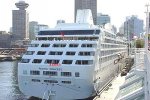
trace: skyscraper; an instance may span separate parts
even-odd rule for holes
[[[127,17],[125,22],[124,23],[124,31],[125,35],[130,42],[132,40],[134,36],[140,37],[140,33],[143,33],[143,28],[144,24],[143,26],[143,20],[140,19],[136,16],[132,15],[132,16]]]
[[[97,15],[97,25],[104,25],[108,23],[110,23],[110,16],[105,14],[99,13]]]
[[[12,13],[13,14],[12,17],[12,29],[13,37],[13,41],[20,40],[28,39],[29,37],[29,20],[27,11],[25,10],[29,5],[28,3],[24,3],[26,2],[21,0],[19,2],[15,3],[16,7],[20,9],[18,10],[13,10]]]
[[[91,9],[93,18],[94,24],[96,24],[97,18],[97,0],[75,0],[75,19],[76,21],[76,17],[77,9]]]

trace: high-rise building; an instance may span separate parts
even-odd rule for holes
[[[31,40],[35,39],[35,30],[38,24],[39,23],[35,21],[31,21],[30,23],[29,21],[29,39]]]
[[[134,16],[131,16],[127,17],[125,22],[124,23],[124,33],[128,40],[131,41],[132,40],[134,36],[140,37],[140,33],[143,33],[143,28],[144,24],[143,26],[143,20],[139,19],[138,17],[133,15]]]
[[[97,21],[97,0],[75,0],[75,19],[76,21],[76,17],[77,9],[91,9],[94,23],[95,25]]]
[[[12,27],[13,41],[20,40],[28,39],[29,37],[29,21],[28,14],[26,10],[26,8],[30,5],[27,3],[24,2],[26,1],[21,1],[23,0],[20,1],[16,3],[15,4],[18,9],[19,7],[19,10],[13,10],[12,13],[13,14],[12,17]]]
[[[31,21],[30,23],[29,21],[29,38],[30,40],[34,40],[36,35],[37,35],[40,30],[48,29],[49,28],[48,25],[41,24],[37,24],[39,23],[35,21]]]
[[[11,34],[6,32],[7,31],[0,31],[0,48],[10,48],[11,40]]]
[[[110,23],[110,16],[105,14],[99,13],[97,15],[97,25],[105,25],[106,23]]]

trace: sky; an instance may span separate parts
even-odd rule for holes
[[[36,21],[40,24],[44,24],[49,25],[50,28],[52,28],[56,25],[56,21],[59,19],[63,19],[64,20],[68,23],[70,23],[74,22],[74,0],[23,0],[28,3],[29,3],[29,8],[28,6],[27,10],[29,13],[29,21]],[[118,29],[125,20],[127,16],[136,15],[137,15],[139,19],[145,20],[146,15],[145,13],[146,9],[145,5],[149,2],[150,2],[149,0],[97,0],[97,9],[98,13],[107,14],[111,17],[111,24],[115,25]],[[12,25],[12,10],[16,10],[17,9],[15,5],[15,3],[19,1],[20,0],[0,0],[0,31],[9,31],[9,30]]]

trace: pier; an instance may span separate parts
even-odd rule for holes
[[[20,59],[23,53],[25,53],[26,49],[24,48],[0,48],[0,61],[10,61]]]

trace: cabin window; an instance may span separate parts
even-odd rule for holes
[[[50,50],[49,55],[62,55],[64,53],[61,51],[51,51]]]
[[[71,81],[62,81],[63,84],[71,84]]]
[[[94,56],[96,54],[93,52],[79,52],[79,54],[77,55],[84,56]]]
[[[48,59],[44,61],[46,62],[44,63],[49,64],[59,64],[59,60],[52,60]]]
[[[53,47],[66,47],[66,44],[53,44]]]
[[[72,76],[71,72],[61,72],[61,76],[70,77]]]
[[[41,47],[49,47],[51,45],[49,44],[42,44]]]
[[[75,55],[75,52],[66,52],[66,55]]]
[[[85,47],[89,48],[94,47],[97,45],[95,44],[82,44],[81,47]]]
[[[46,53],[46,51],[39,51],[38,50],[37,55],[45,55]]]
[[[41,63],[42,61],[42,59],[35,59],[31,62],[34,63]]]
[[[35,51],[28,51],[24,54],[29,55],[33,55]]]
[[[23,59],[22,58],[21,63],[29,63],[30,61],[30,59]]]
[[[72,60],[63,60],[62,64],[72,64]]]
[[[69,44],[69,47],[78,47],[79,44]]]
[[[33,79],[30,81],[35,82],[40,82],[40,80],[38,79]]]
[[[40,71],[32,70],[31,72],[30,70],[30,75],[40,75]]]
[[[80,73],[79,72],[75,72],[75,77],[80,77]]]
[[[58,83],[58,81],[56,80],[44,80],[44,82],[49,83]]]
[[[40,45],[38,44],[29,44],[28,48],[29,47],[38,47]]]
[[[43,71],[43,75],[53,76],[57,76],[58,73],[54,71]]]
[[[80,65],[89,65],[93,64],[93,60],[77,60],[75,64]]]

